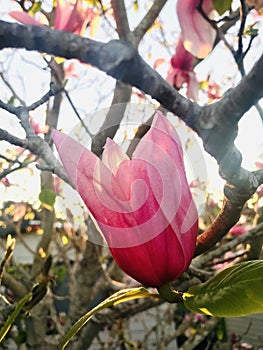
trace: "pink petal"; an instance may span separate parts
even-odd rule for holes
[[[55,20],[54,25],[55,29],[60,30],[67,30],[64,28],[66,28],[70,17],[72,13],[72,9],[73,7],[72,3],[68,2],[67,2],[64,0],[58,0],[57,3],[56,9]]]
[[[102,156],[102,160],[105,165],[112,171],[115,176],[117,171],[117,170],[120,164],[121,163],[126,160],[129,160],[129,158],[115,142],[109,138],[107,138],[106,143]]]
[[[33,117],[30,117],[30,120],[29,120],[32,127],[35,133],[36,134],[47,133],[49,129],[48,125],[41,126]]]
[[[168,73],[166,80],[177,89],[179,89],[184,85],[182,84],[187,84],[187,96],[194,100],[198,100],[198,85],[195,73],[193,69],[194,59],[195,59],[192,54],[185,50],[182,39],[181,37],[176,47],[176,53],[172,56],[171,61],[171,66]]]
[[[173,181],[174,171],[169,175],[160,174],[160,170],[165,165],[162,161],[162,157],[165,157],[162,151],[158,152],[158,148],[163,146],[162,141],[165,136],[160,134],[167,131],[169,138],[173,139],[178,147],[176,152],[179,160],[182,161],[182,151],[179,139],[172,127],[163,117],[157,116],[152,128],[142,140],[134,154],[132,161],[143,161],[141,168],[138,168],[149,190],[151,197],[145,207],[145,213],[142,209],[139,213],[141,218],[147,218],[147,225],[142,225],[138,226],[141,235],[151,238],[142,244],[134,247],[119,248],[111,247],[112,254],[119,265],[125,272],[142,283],[149,286],[158,286],[162,284],[176,279],[188,266],[192,258],[194,250],[197,231],[197,215],[196,208],[190,196],[189,200],[188,207],[182,209],[185,215],[188,208],[187,219],[183,219],[178,216],[176,218],[181,226],[172,221],[167,220],[169,214],[173,217],[176,207],[175,203],[176,199],[171,197],[168,200],[170,201],[168,211],[164,204],[168,194],[163,185],[168,181],[169,189],[173,188]],[[147,135],[152,132],[153,135],[148,138],[155,143],[151,152],[147,153],[147,143],[150,144],[149,141],[143,142]],[[174,151],[174,145],[163,142],[169,147]],[[126,173],[133,173],[134,178],[135,171],[127,170]],[[155,159],[156,153],[162,156]],[[163,200],[160,206],[160,199],[161,195]],[[175,170],[169,167],[164,170]],[[146,172],[142,175],[142,168]],[[152,197],[153,193],[156,197]],[[154,229],[156,233],[153,235]],[[157,147],[156,142],[159,143]]]
[[[178,42],[176,46],[176,51],[174,55],[173,55],[171,59],[171,63],[172,67],[180,69],[183,71],[193,71],[193,66],[195,58],[192,54],[185,49],[184,43],[182,37],[180,37]]]
[[[63,0],[58,0],[57,4],[55,20],[55,29],[60,30],[71,32],[76,34],[80,34],[85,26],[85,23],[89,20],[90,13],[89,9],[84,9],[83,6],[82,0],[77,0],[74,5],[71,2]]]
[[[177,89],[181,89],[184,84],[187,84],[188,86],[189,76],[188,72],[183,71],[179,69],[174,69],[174,79],[173,86]]]
[[[64,71],[66,79],[67,78],[78,78],[79,76],[78,72],[77,74],[77,69],[76,64],[77,60],[73,59],[74,60],[69,60],[65,61],[64,65],[63,66]]]
[[[114,169],[116,181],[127,202],[128,206],[125,212],[122,213],[123,217],[127,223],[126,227],[122,226],[120,229],[112,228],[110,233],[111,237],[111,247],[129,247],[141,245],[159,235],[168,224],[161,211],[153,195],[144,159],[133,159],[131,160],[123,159],[119,164],[118,170]],[[102,231],[105,232],[106,228],[100,225]]]
[[[212,27],[201,15],[197,8],[201,0],[177,0],[177,11],[178,17],[182,31],[182,35],[184,43],[185,48],[193,55],[199,58],[205,58],[212,50],[216,34],[215,30]],[[212,0],[204,0],[203,3],[203,8],[205,13],[209,16],[213,9]]]
[[[27,12],[19,11],[12,11],[8,14],[13,18],[21,23],[31,25],[41,26],[42,24],[34,18],[26,13]]]
[[[129,275],[138,281],[145,285],[155,287],[174,280],[181,275],[188,263],[186,263],[184,254],[181,245],[178,241],[178,239],[171,227],[167,227],[167,229],[158,236],[142,245],[136,247],[118,248],[110,248],[114,258],[120,267]]]
[[[152,126],[150,130],[141,141],[134,153],[133,158],[143,157],[150,166],[147,167],[148,175],[150,182],[150,186],[166,220],[172,227],[184,245],[184,234],[188,232],[196,223],[198,219],[197,211],[194,204],[185,173],[183,158],[183,153],[180,140],[174,128],[168,120],[158,112],[154,119]],[[162,181],[158,183],[158,178],[156,175],[156,169]],[[192,242],[197,238],[193,235]],[[188,244],[189,247],[193,250],[193,246]],[[185,240],[188,241],[189,237]]]
[[[259,169],[263,169],[263,163],[258,161],[256,162],[255,163],[256,167]]]
[[[71,138],[57,131],[53,131],[52,136],[65,169],[71,181],[77,190],[90,211],[98,223],[110,247],[111,246],[124,247],[138,245],[143,238],[137,237],[135,232],[139,232],[137,222],[132,209],[136,210],[142,206],[146,199],[147,191],[142,183],[139,182],[129,186],[124,194],[113,174],[103,163],[99,158],[80,144]],[[140,196],[134,196],[133,192],[139,192]],[[125,196],[130,189],[130,197]],[[69,148],[72,151],[68,152]]]
[[[167,62],[166,59],[162,58],[157,58],[159,59],[156,59],[154,63],[153,68],[156,69],[161,65]]]
[[[88,14],[89,12],[83,8],[82,0],[77,0],[75,4],[73,9],[72,14],[69,19],[66,30],[70,32],[72,32],[76,34],[81,34],[82,30],[84,29],[85,25],[88,20]]]

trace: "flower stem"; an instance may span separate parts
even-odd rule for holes
[[[169,284],[165,284],[157,288],[158,291],[160,296],[166,301],[170,303],[182,303],[183,301],[183,293],[173,290],[172,290],[170,285]]]

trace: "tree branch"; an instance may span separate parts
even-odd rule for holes
[[[246,77],[245,76],[237,86],[226,93],[222,100],[213,104],[203,107],[185,98],[171,86],[139,56],[138,52],[129,44],[120,40],[114,40],[105,44],[68,33],[43,27],[23,26],[0,21],[0,48],[11,47],[17,47],[44,52],[67,58],[78,58],[83,62],[91,64],[118,80],[136,87],[155,98],[163,107],[176,114],[189,126],[199,134],[203,141],[205,149],[218,161],[221,176],[229,182],[225,188],[226,201],[222,212],[208,231],[199,237],[197,255],[202,251],[201,246],[207,248],[212,245],[208,241],[214,242],[221,238],[231,226],[237,222],[242,208],[245,202],[254,192],[259,184],[257,177],[253,174],[240,167],[242,159],[240,152],[234,147],[234,141],[237,134],[237,126],[238,122],[245,112],[249,110],[263,95],[263,54]],[[42,151],[41,155],[45,156]]]
[[[117,80],[111,107],[108,112],[104,122],[100,129],[99,133],[93,137],[91,149],[97,156],[101,156],[107,137],[113,138],[115,136],[125,112],[127,102],[130,100],[132,90],[131,86],[124,84]],[[135,30],[137,29],[137,38],[130,30],[125,5],[123,0],[112,0],[111,2],[117,27],[117,31],[120,39],[123,39],[129,43],[135,48],[138,46],[140,41],[145,33],[150,27],[166,2],[168,0],[162,1],[155,1],[151,8]]]
[[[43,139],[36,135],[31,140],[23,139],[17,137],[2,129],[0,129],[0,140],[4,140],[12,144],[30,150],[34,154],[42,158],[45,162],[45,164],[39,166],[42,170],[46,170],[53,171],[53,173],[62,178],[66,182],[70,184],[70,182],[64,169],[58,162],[53,153],[50,147]]]
[[[100,156],[103,150],[103,148],[106,142],[107,137],[112,138],[114,137],[116,133],[123,118],[125,111],[127,103],[130,99],[131,94],[132,90],[131,86],[124,84],[117,80],[115,88],[114,94],[111,106],[103,123],[99,131],[92,141],[91,150],[98,156]]]
[[[115,135],[123,118],[127,104],[130,99],[132,92],[132,86],[124,84],[117,80],[115,87],[112,101],[111,106],[101,127],[99,131],[92,140],[91,150],[99,157],[101,156],[107,137],[113,138]],[[122,39],[132,44],[133,38],[129,25],[124,0],[111,0],[111,4],[113,9],[115,21],[117,26],[117,31],[120,39]]]
[[[155,0],[150,9],[141,21],[133,31],[135,42],[135,47],[137,47],[139,43],[147,31],[152,25],[164,6],[167,2],[167,0]]]
[[[136,50],[129,44],[120,40],[112,40],[106,44],[85,38],[66,32],[53,30],[47,27],[27,26],[0,21],[0,49],[8,47],[23,48],[30,50],[36,50],[61,57],[70,58],[77,58],[84,63],[88,63],[98,68],[114,78],[128,84],[136,87],[150,95],[157,100],[165,107],[171,111],[181,116],[186,123],[194,128],[194,120],[202,109],[198,105],[182,96],[141,58]]]
[[[220,124],[224,131],[237,124],[242,115],[258,101],[263,95],[263,55],[254,66],[248,75],[242,79],[239,85],[228,92],[224,98],[220,101],[211,105],[202,108],[195,103],[185,98],[171,86],[139,56],[138,52],[128,44],[120,40],[113,40],[105,44],[61,31],[56,31],[45,27],[27,26],[22,26],[17,24],[0,21],[0,48],[10,47],[25,48],[29,50],[36,50],[67,58],[79,58],[82,62],[91,64],[118,80],[136,87],[150,95],[157,100],[166,108],[170,111],[176,114],[190,126],[193,130],[197,131],[204,141],[208,143],[207,138],[207,133],[212,134],[213,129],[218,128]],[[225,143],[226,137],[225,132],[221,132],[217,139],[221,141],[221,145]],[[216,157],[216,151],[212,155]]]
[[[258,237],[262,237],[263,235],[263,223],[258,224],[258,225],[251,229],[247,232],[233,239],[229,242],[199,257],[194,260],[193,263],[194,267],[200,268],[200,269],[208,263],[214,261],[212,260],[221,256],[228,251],[231,251],[240,244],[247,242]]]
[[[123,0],[111,0],[111,4],[113,11],[115,20],[117,27],[117,31],[120,39],[123,39],[129,42],[131,38],[131,33],[129,25],[128,20],[127,14],[124,2]]]
[[[236,176],[231,177],[232,184],[226,183],[224,188],[225,198],[223,206],[219,214],[209,228],[197,238],[197,243],[195,252],[195,256],[199,255],[214,247],[217,242],[221,240],[224,235],[229,231],[231,227],[237,223],[240,217],[242,209],[246,201],[253,195],[256,190],[262,183],[262,171],[249,172],[241,167],[236,170]]]
[[[28,290],[23,282],[18,281],[16,278],[6,272],[4,272],[3,277],[3,285],[13,291],[16,297],[21,298],[25,296],[28,292]]]

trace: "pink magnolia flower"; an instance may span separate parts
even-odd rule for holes
[[[258,161],[256,162],[255,163],[256,167],[259,169],[263,169],[263,163]]]
[[[236,258],[234,253],[231,251],[229,251],[225,253],[223,258],[223,262],[220,262],[220,259],[216,258],[213,261],[214,264],[213,267],[214,270],[222,270],[229,266],[233,265],[235,258]]]
[[[72,3],[72,1],[61,0],[57,0],[57,4],[56,8],[54,28],[58,30],[62,30],[70,32],[77,34],[82,34],[85,29],[87,22],[93,19],[95,13],[89,8],[84,8],[82,0],[76,0],[75,4]],[[35,25],[43,25],[43,21],[39,21],[34,18],[26,13],[22,11],[13,11],[9,13],[11,17],[24,24]]]
[[[72,1],[59,0],[57,3],[55,21],[54,25],[55,29],[62,30],[70,32],[77,34],[81,34],[85,28],[87,22],[91,19],[93,12],[90,8],[84,8],[82,0],[77,0],[73,6]]]
[[[6,177],[4,177],[0,179],[0,182],[6,187],[10,187],[11,185],[11,184],[8,178]]]
[[[168,73],[166,80],[177,89],[180,89],[185,82],[187,85],[187,96],[193,100],[197,100],[198,96],[198,85],[197,81],[196,76],[193,70],[193,65],[195,58],[192,54],[185,50],[185,48],[182,39],[180,39],[176,48],[176,52],[171,59],[171,66]]]
[[[78,78],[79,76],[77,72],[76,71],[76,64],[77,60],[73,59],[74,60],[65,61],[63,68],[64,68],[64,73],[66,78]]]
[[[214,42],[216,35],[215,31],[210,24],[202,15],[199,11],[198,7],[200,3],[200,0],[177,0],[177,9],[178,19],[181,27],[184,46],[191,54],[199,58],[205,58],[211,51],[213,47]],[[210,18],[214,11],[212,0],[202,0],[202,8],[205,14]]]
[[[54,176],[53,179],[53,185],[55,194],[58,195],[61,193],[61,180],[58,176]]]
[[[208,85],[206,89],[207,95],[209,99],[209,101],[213,101],[217,99],[221,99],[222,98],[222,94],[221,94],[219,85],[216,83],[208,82]]]
[[[101,160],[95,155],[73,139],[57,131],[53,131],[53,139],[68,176],[97,222],[104,235],[111,252],[118,265],[129,275],[141,283],[148,286],[157,287],[174,280],[186,270],[190,263],[193,256],[198,228],[198,220],[197,211],[190,192],[185,173],[182,148],[178,135],[173,127],[158,111],[150,130],[141,140],[130,160],[113,140],[108,139]]]
[[[32,127],[34,130],[35,134],[37,134],[37,135],[42,133],[44,134],[48,132],[49,128],[47,125],[42,126],[32,117],[30,117],[30,123]]]
[[[241,235],[247,232],[247,231],[251,229],[251,226],[250,225],[246,225],[239,223],[238,223],[232,227],[229,232],[233,235],[236,236]]]
[[[263,185],[261,185],[257,190],[256,192],[259,198],[262,198],[263,196]]]
[[[261,9],[262,7],[263,9],[263,0],[246,0],[247,5],[249,6],[253,6],[257,11]]]

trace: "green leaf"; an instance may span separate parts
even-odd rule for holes
[[[25,295],[16,305],[14,310],[9,316],[0,331],[0,344],[11,327],[14,322],[16,318],[23,308],[28,301],[32,296],[32,293],[28,293],[30,294]]]
[[[231,6],[232,0],[212,0],[213,4],[213,5],[215,9],[219,14],[220,15],[224,14],[225,12],[231,8]]]
[[[63,350],[65,347],[81,328],[91,319],[93,315],[104,309],[124,302],[130,300],[147,297],[152,297],[156,298],[158,295],[148,292],[148,290],[142,287],[138,287],[140,288],[125,289],[117,292],[103,301],[94,308],[80,318],[72,327],[67,333],[61,343],[59,349]]]
[[[245,315],[263,312],[263,260],[256,260],[247,262],[239,263],[220,272],[212,278],[204,283],[190,288],[183,296],[185,306],[191,311],[215,316],[224,317],[244,316]]]
[[[39,195],[39,200],[41,201],[42,205],[46,207],[46,208],[51,210],[54,206],[56,198],[56,195],[54,191],[47,189],[42,189]]]

